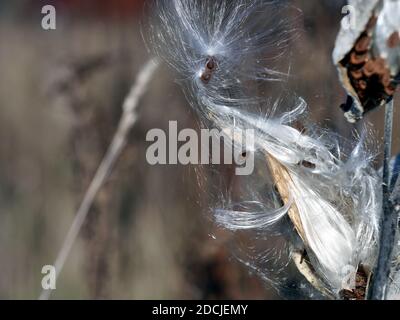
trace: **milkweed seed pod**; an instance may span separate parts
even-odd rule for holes
[[[364,114],[384,104],[393,97],[399,81],[400,71],[400,0],[349,0],[349,16],[344,18],[340,32],[337,38],[333,56],[334,63],[337,67],[341,81],[349,97],[346,103],[342,105],[346,118],[351,122],[355,122],[362,118]]]
[[[177,71],[189,102],[199,115],[204,124],[221,130],[228,141],[240,150],[243,157],[254,159],[254,172],[248,176],[232,178],[228,183],[217,184],[216,190],[204,189],[217,201],[211,202],[210,209],[217,224],[233,232],[238,237],[239,259],[289,298],[291,289],[305,292],[305,296],[337,298],[345,293],[357,295],[357,287],[365,289],[369,272],[376,259],[376,242],[381,204],[380,180],[371,164],[373,159],[362,138],[358,143],[353,143],[331,132],[303,122],[307,108],[306,102],[300,98],[268,104],[266,98],[247,94],[261,80],[270,83],[285,81],[286,74],[276,69],[274,63],[282,57],[279,51],[285,49],[293,36],[293,27],[286,17],[287,7],[278,1],[249,0],[224,1],[192,0],[172,0],[168,1],[155,1],[155,17],[150,24],[150,42],[155,52]],[[240,133],[250,129],[254,132],[251,146],[244,145]],[[260,112],[260,105],[269,111]],[[266,56],[274,59],[262,59]]]
[[[233,230],[265,228],[266,233],[282,218],[288,216],[301,240],[302,245],[289,244],[289,256],[295,263],[301,250],[304,263],[297,266],[304,276],[310,275],[309,279],[323,294],[335,297],[344,291],[353,292],[356,278],[362,270],[366,270],[365,284],[375,260],[378,223],[381,202],[380,191],[380,179],[371,166],[371,158],[360,142],[351,153],[346,153],[341,144],[345,141],[329,132],[321,133],[318,129],[310,130],[306,134],[290,126],[288,120],[284,115],[276,118],[263,118],[230,109],[223,111],[233,117],[236,128],[253,128],[255,132],[254,151],[257,157],[264,157],[265,161],[259,165],[267,166],[269,179],[273,188],[268,192],[275,195],[268,205],[265,200],[259,202],[257,211],[245,210],[245,204],[239,205],[241,210],[218,209],[214,211],[217,223]],[[291,116],[291,122],[295,119],[294,114],[300,115],[307,107],[301,99],[297,108]],[[222,127],[228,127],[230,123],[222,123]],[[257,199],[255,189],[252,200]]]

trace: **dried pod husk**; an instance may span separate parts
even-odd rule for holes
[[[353,26],[343,25],[337,38],[333,55],[333,59],[339,73],[339,78],[348,95],[351,99],[351,103],[343,105],[346,118],[351,122],[355,122],[361,119],[364,114],[383,105],[392,98],[396,90],[397,84],[396,79],[399,75],[400,71],[400,0],[348,0],[349,5],[354,9],[355,18]],[[362,68],[362,75],[358,72]]]

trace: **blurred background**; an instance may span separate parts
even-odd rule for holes
[[[121,105],[137,73],[150,57],[141,35],[141,22],[146,20],[143,0],[46,0],[1,0],[0,5],[0,299],[36,299],[41,292],[42,266],[53,263],[81,200],[111,140],[121,114]],[[99,194],[60,277],[52,298],[61,299],[279,299],[276,292],[232,256],[229,246],[232,235],[216,228],[207,212],[207,191],[199,185],[195,167],[185,166],[149,166],[145,157],[147,131],[153,128],[168,129],[168,121],[177,120],[180,128],[198,128],[197,118],[188,105],[170,70],[162,66],[139,107],[139,120],[129,136],[128,144],[109,178]],[[293,76],[288,86],[309,103],[311,118],[326,127],[330,127],[344,135],[350,135],[354,126],[346,122],[339,108],[345,97],[331,61],[331,53],[342,16],[341,11],[344,1],[295,0],[290,2],[303,12],[299,22],[300,36],[292,45],[291,63]],[[47,4],[55,5],[57,12],[57,30],[44,31],[41,27],[41,7]],[[383,112],[379,110],[367,116],[375,132],[377,144],[381,143]],[[396,150],[399,143],[397,130],[395,142]],[[399,118],[398,106],[395,115]]]

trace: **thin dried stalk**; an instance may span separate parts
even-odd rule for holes
[[[395,243],[395,239],[397,227],[398,213],[399,211],[392,199],[390,192],[391,188],[390,173],[390,164],[393,129],[393,100],[392,100],[386,104],[385,119],[384,150],[383,181],[383,213],[381,223],[379,252],[377,265],[373,275],[372,282],[369,293],[369,299],[374,300],[384,300],[386,297],[388,283],[393,250]]]
[[[107,152],[99,166],[92,181],[83,198],[83,199],[56,259],[54,265],[56,273],[56,279],[58,279],[68,256],[91,207],[94,201],[96,196],[108,177],[115,163],[125,146],[128,134],[137,120],[136,110],[140,100],[147,90],[149,84],[158,66],[158,61],[154,60],[150,60],[144,66],[140,72],[135,83],[132,87],[123,104],[123,111],[118,128],[107,151]],[[41,300],[48,300],[53,290],[43,290],[39,298]]]

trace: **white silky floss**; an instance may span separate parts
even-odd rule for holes
[[[378,221],[381,205],[380,179],[371,165],[373,158],[363,147],[364,141],[360,141],[351,153],[347,155],[341,147],[342,139],[331,132],[308,128],[307,132],[302,132],[289,125],[300,118],[307,108],[306,102],[299,98],[296,105],[292,110],[273,117],[255,112],[258,107],[265,104],[265,98],[246,94],[247,90],[258,81],[284,81],[289,74],[271,66],[282,57],[289,43],[295,36],[291,21],[287,18],[287,7],[278,1],[252,0],[221,1],[207,0],[156,0],[156,17],[149,26],[151,33],[149,40],[155,52],[177,71],[189,102],[198,112],[206,125],[210,123],[218,128],[255,129],[254,154],[274,157],[289,174],[288,187],[290,202],[282,204],[278,199],[267,204],[252,198],[237,205],[241,210],[233,210],[229,204],[231,199],[224,199],[225,207],[213,210],[217,223],[231,230],[267,230],[286,216],[291,206],[296,206],[304,230],[303,241],[313,267],[330,291],[336,294],[342,289],[349,289],[354,283],[348,284],[349,265],[354,275],[360,263],[369,268],[375,262]],[[270,113],[277,113],[283,106],[276,102]],[[312,164],[311,168],[302,166],[303,161]]]

